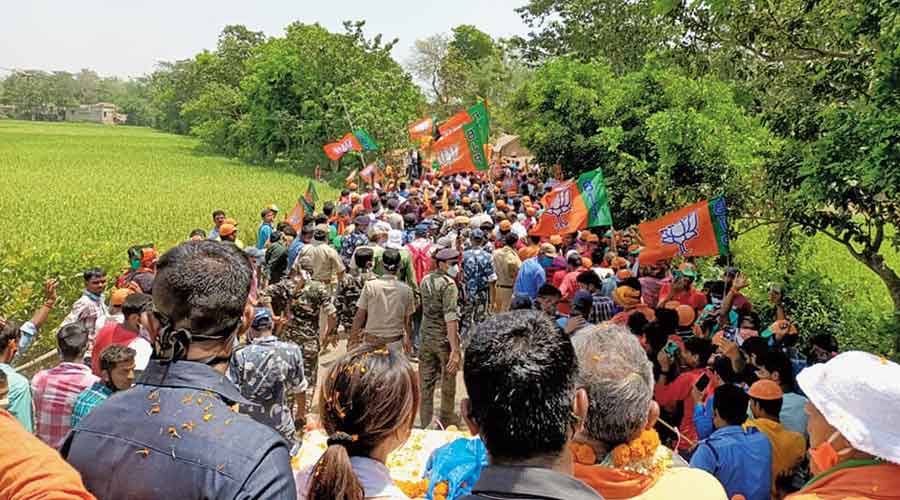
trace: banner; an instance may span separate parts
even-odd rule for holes
[[[287,216],[285,220],[297,233],[299,235],[302,228],[302,224],[305,214],[304,206],[301,198],[297,202],[295,206],[292,210]]]
[[[463,125],[472,121],[467,111],[460,111],[449,118],[438,127],[441,137],[451,134],[462,127]]]
[[[710,256],[723,255],[729,253],[729,244],[727,228],[727,206],[724,198],[718,197],[709,201],[705,200],[668,214],[659,219],[641,224],[637,227],[645,248],[640,252],[640,260],[643,265],[678,256]]]
[[[479,136],[480,142],[483,144],[488,144],[489,140],[489,115],[486,103],[485,101],[481,101],[474,105],[467,110],[467,113],[471,119],[471,123],[474,124]]]
[[[434,145],[434,150],[436,161],[439,166],[439,171],[438,175],[445,176],[463,172],[474,172],[477,168],[473,160],[471,151],[464,128],[458,128],[453,132],[440,138]]]
[[[425,139],[429,139],[433,136],[434,120],[430,117],[426,117],[408,125],[408,129],[410,140],[414,142]]]
[[[541,202],[545,209],[536,225],[529,233],[544,236],[572,233],[585,228],[597,226],[612,226],[612,220],[603,173],[601,169],[596,169],[582,174],[575,180],[558,183],[551,191],[543,197]]]
[[[333,161],[339,160],[343,155],[352,150],[358,152],[363,150],[363,148],[356,136],[352,133],[348,133],[339,140],[339,141],[327,144],[323,148],[326,155]]]
[[[378,149],[377,145],[374,141],[364,129],[358,129],[353,131],[353,135],[355,136],[362,148],[362,151],[374,151]]]
[[[489,169],[489,164],[485,152],[485,145],[481,138],[481,134],[478,130],[477,123],[472,123],[463,125],[462,130],[463,130],[473,163],[476,169],[480,171],[484,171]]]

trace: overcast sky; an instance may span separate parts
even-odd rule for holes
[[[242,24],[270,35],[282,35],[284,26],[294,21],[317,22],[332,31],[342,31],[342,21],[365,19],[367,36],[383,33],[386,39],[400,38],[393,55],[400,63],[406,60],[416,39],[438,32],[448,32],[455,25],[472,24],[495,37],[528,32],[514,9],[524,4],[527,0],[316,0],[16,0],[3,1],[0,32],[0,68],[5,68],[77,71],[89,67],[104,76],[137,76],[151,72],[158,61],[188,58],[202,50],[215,48],[217,36],[226,24]]]

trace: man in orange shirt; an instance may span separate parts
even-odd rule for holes
[[[5,439],[0,440],[0,468],[3,472],[0,476],[0,499],[27,499],[50,498],[57,500],[90,500],[96,498],[86,490],[77,471],[64,461],[57,452],[26,431],[12,415],[4,410],[0,410],[0,433]]]
[[[518,250],[518,255],[521,261],[526,260],[535,256],[539,253],[540,247],[541,236],[532,234],[528,236],[529,244],[525,246]]]

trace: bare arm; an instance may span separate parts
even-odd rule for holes
[[[367,318],[367,310],[362,308],[358,308],[356,313],[354,319],[351,329],[351,338],[357,338],[362,335],[362,330],[366,322]]]

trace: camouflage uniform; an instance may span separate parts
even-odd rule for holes
[[[351,269],[350,272],[346,273],[338,284],[337,290],[336,301],[338,324],[343,326],[345,334],[349,335],[355,316],[360,295],[365,282],[377,278],[374,274],[368,271],[360,272],[355,269]],[[349,350],[359,343],[360,339],[349,339],[347,349]]]
[[[320,310],[324,310],[327,315],[335,315],[335,307],[331,300],[331,296],[324,284],[314,280],[308,280],[297,294],[295,299],[291,306],[292,316],[286,325],[282,334],[283,339],[298,344],[302,349],[304,369],[309,385],[308,393],[314,391],[317,379],[318,358],[320,350],[318,328]]]
[[[355,230],[343,240],[340,255],[344,265],[349,267],[352,261],[352,257],[357,247],[367,245],[369,244],[369,240],[367,234],[358,230]]]
[[[443,425],[455,424],[457,420],[455,413],[456,376],[447,373],[446,368],[450,354],[450,346],[446,322],[459,319],[457,300],[459,292],[454,281],[443,271],[437,270],[428,274],[420,284],[423,312],[423,318],[420,330],[421,340],[419,355],[419,369],[421,400],[420,415],[421,425],[426,426],[430,425],[434,410],[434,389],[439,376],[441,381],[441,397],[440,420]]]
[[[240,390],[242,395],[255,405],[241,405],[240,411],[257,421],[274,429],[282,435],[291,447],[292,451],[299,449],[299,443],[295,436],[295,424],[289,399],[294,393],[306,389],[308,385],[304,375],[303,354],[299,346],[293,343],[280,341],[272,335],[254,339],[250,344],[236,351],[231,361],[229,377]]]
[[[297,283],[292,279],[283,279],[277,283],[269,285],[259,292],[258,297],[258,303],[262,306],[271,306],[272,312],[278,316],[283,316],[291,303],[296,297],[295,289]]]
[[[494,268],[491,254],[480,248],[465,251],[462,262],[463,277],[465,284],[465,290],[463,303],[461,307],[460,334],[461,339],[468,339],[474,326],[483,321],[488,317],[490,306],[490,295],[489,290],[490,284],[496,281],[497,277]]]

